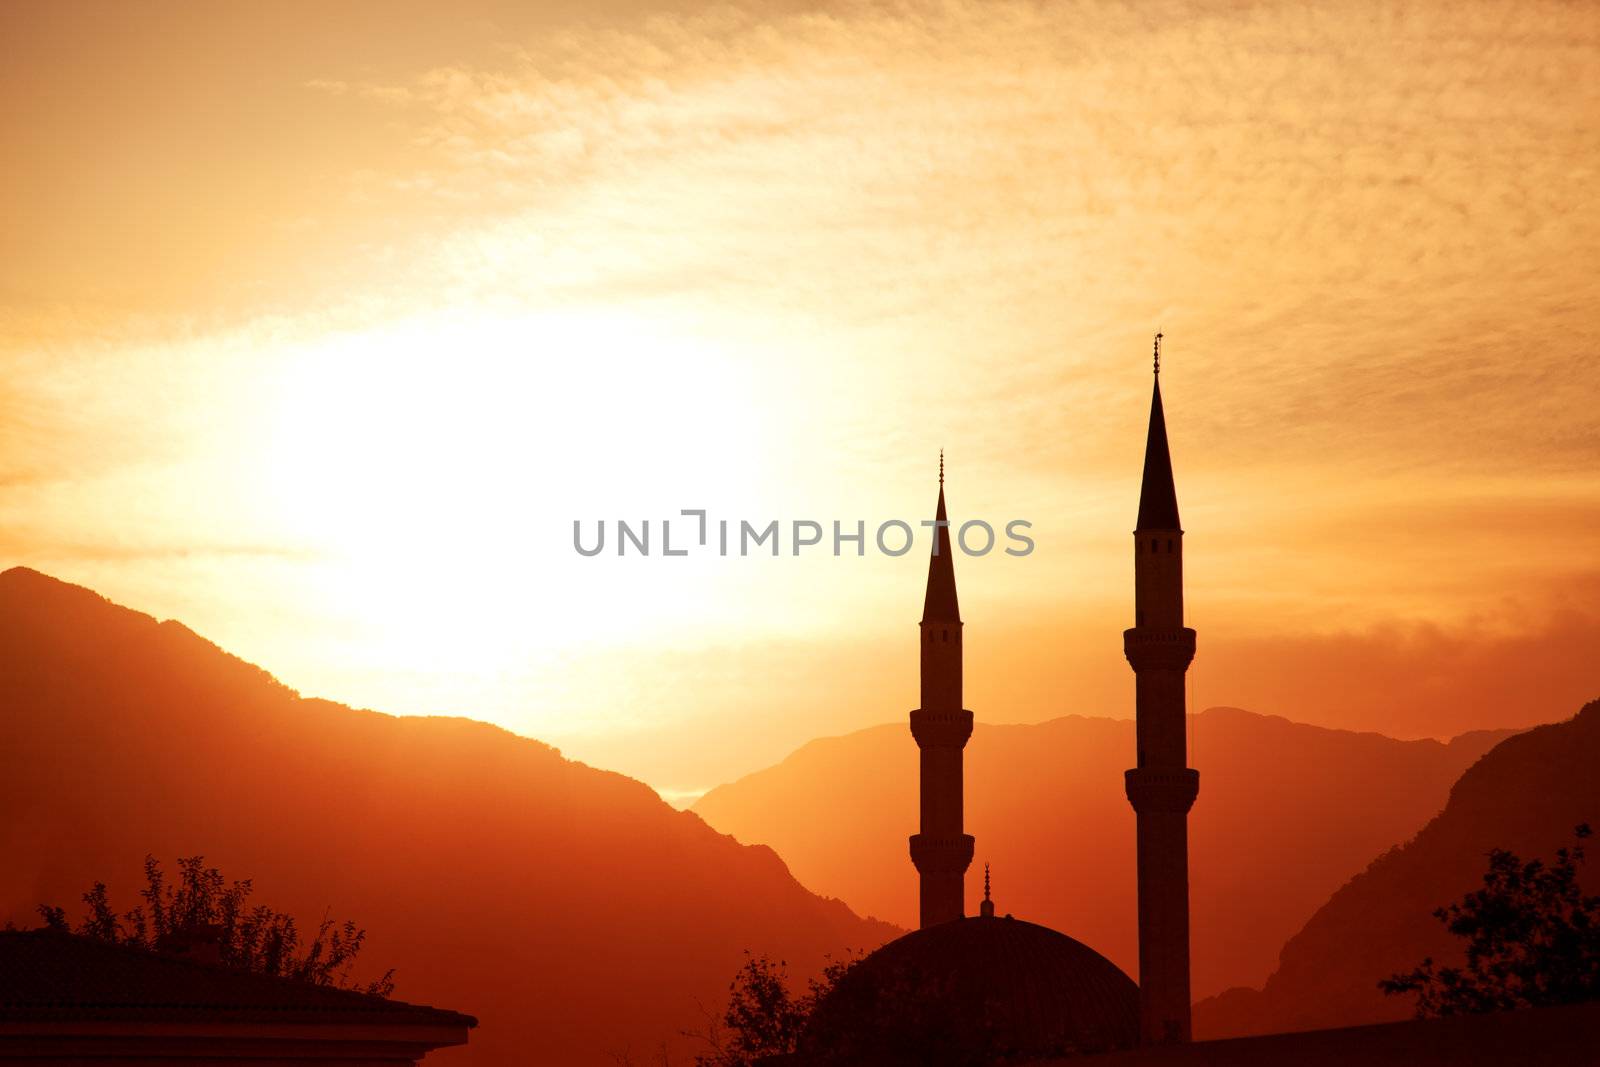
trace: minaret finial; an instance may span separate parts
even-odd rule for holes
[[[941,489],[944,484],[944,453],[941,447],[939,454],[939,482]]]
[[[1154,338],[1154,374],[1159,377],[1160,347],[1163,334],[1159,329]]]

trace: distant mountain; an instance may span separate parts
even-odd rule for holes
[[[1196,996],[1265,979],[1286,939],[1375,853],[1405,839],[1440,809],[1456,776],[1508,732],[1468,734],[1446,744],[1318,728],[1231,708],[1214,708],[1191,718],[1193,765],[1201,771],[1201,792],[1190,821],[1194,972]],[[1073,716],[1035,725],[978,725],[966,751],[967,830],[976,836],[975,863],[967,881],[970,913],[976,913],[984,861],[991,861],[998,909],[1072,934],[1137,974],[1133,814],[1124,796],[1122,776],[1135,751],[1132,721]],[[691,809],[741,841],[767,843],[782,853],[803,884],[907,926],[916,922],[916,877],[907,854],[907,836],[916,829],[918,751],[906,725],[888,725],[806,744],[780,764],[709,792]]]
[[[695,1001],[719,1006],[744,949],[772,952],[803,973],[846,948],[872,948],[899,932],[802,889],[772,849],[741,845],[665,804],[642,783],[570,761],[545,745],[468,719],[395,717],[300,697],[263,671],[218,649],[182,626],[116,606],[91,592],[21,568],[0,573],[0,918],[32,926],[39,902],[59,902],[78,915],[78,895],[103,878],[122,907],[133,905],[147,851],[168,860],[200,852],[230,877],[252,877],[262,900],[314,923],[327,911],[369,928],[368,965],[398,968],[398,997],[473,1013],[482,1021],[467,1050],[435,1054],[444,1065],[611,1064],[616,1050],[645,1063],[660,1040],[704,1022]]]
[[[1213,1036],[1318,1028],[1409,1017],[1413,1000],[1385,997],[1375,984],[1395,971],[1408,970],[1429,955],[1442,962],[1460,959],[1460,946],[1431,915],[1433,910],[1480,886],[1489,850],[1506,847],[1526,859],[1549,856],[1572,841],[1573,827],[1583,821],[1600,828],[1600,701],[1594,701],[1566,722],[1542,726],[1503,741],[1462,775],[1442,812],[1404,845],[1385,852],[1339,890],[1283,948],[1280,965],[1261,991],[1237,988],[1196,1006],[1195,1032]]]

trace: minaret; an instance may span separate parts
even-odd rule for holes
[[[924,928],[964,917],[964,875],[974,853],[974,839],[963,832],[963,749],[973,730],[973,714],[962,707],[962,636],[944,494],[943,456],[941,451],[936,527],[920,631],[921,706],[910,713],[910,727],[920,750],[920,832],[910,837],[910,856],[920,876],[920,926]]]
[[[1155,379],[1135,537],[1136,625],[1124,632],[1125,655],[1136,674],[1137,767],[1125,773],[1126,793],[1136,813],[1141,1034],[1144,1044],[1183,1042],[1191,1038],[1188,897],[1187,815],[1198,793],[1198,772],[1187,767],[1185,677],[1195,650],[1195,631],[1183,626],[1182,537],[1159,384],[1159,332],[1155,342]]]

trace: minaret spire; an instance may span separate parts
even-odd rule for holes
[[[962,633],[943,483],[943,460],[941,451],[940,480],[923,615],[920,625],[920,707],[910,713],[910,726],[920,751],[920,831],[910,838],[910,854],[920,878],[920,926],[927,927],[964,916],[964,875],[972,859],[974,840],[963,829],[963,749],[972,732],[973,714],[962,707]]]
[[[1188,1041],[1191,1031],[1187,839],[1187,815],[1198,794],[1199,773],[1187,766],[1185,676],[1195,650],[1195,630],[1184,626],[1182,569],[1183,543],[1159,383],[1159,332],[1156,337],[1155,378],[1135,539],[1136,626],[1124,632],[1124,652],[1136,675],[1136,767],[1125,772],[1126,793],[1136,812],[1140,973],[1141,1037],[1146,1045]]]
[[[1154,382],[1148,428],[1137,525],[1138,529],[1181,529],[1159,381],[1160,335],[1156,336]]]
[[[931,553],[922,622],[925,625],[931,622],[950,623],[960,627],[959,606],[953,566],[953,553],[944,494],[944,471],[943,454],[941,449],[939,488],[936,509],[933,549]]]

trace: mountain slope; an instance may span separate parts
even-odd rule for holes
[[[394,717],[304,698],[180,626],[113,605],[93,593],[20,568],[0,574],[0,918],[30,925],[39,902],[75,903],[93,879],[105,879],[121,907],[132,906],[145,852],[167,859],[200,852],[231,877],[253,877],[263,900],[314,923],[327,910],[368,927],[370,965],[397,967],[401,998],[473,1012],[482,1021],[467,1050],[437,1055],[443,1064],[611,1063],[611,1052],[631,1048],[640,1060],[661,1040],[702,1022],[696,1003],[718,1004],[744,950],[770,951],[803,972],[846,947],[874,947],[897,932],[803,890],[770,848],[744,846],[669,806],[638,781],[569,761],[548,746],[469,719]]]
[[[1434,909],[1480,886],[1490,848],[1508,848],[1527,859],[1550,856],[1556,848],[1571,843],[1573,826],[1583,821],[1600,826],[1600,703],[1596,700],[1565,722],[1543,726],[1503,741],[1462,775],[1442,812],[1403,846],[1387,851],[1335,893],[1283,948],[1280,965],[1261,991],[1237,989],[1197,1006],[1196,1030],[1211,1036],[1312,1028],[1409,1017],[1411,998],[1387,998],[1375,987],[1379,979],[1414,966],[1426,955],[1444,961],[1460,959],[1460,946],[1431,915]]]
[[[1446,744],[1316,728],[1229,708],[1214,708],[1192,718],[1192,763],[1201,770],[1201,793],[1191,818],[1191,867],[1195,988],[1198,995],[1264,979],[1285,940],[1373,854],[1403,839],[1439,810],[1455,777],[1506,733],[1471,733]],[[1073,716],[1035,725],[978,725],[966,751],[967,828],[977,839],[974,876],[968,878],[969,912],[975,912],[982,862],[993,862],[997,907],[1081,938],[1131,973],[1136,973],[1134,818],[1123,792],[1122,775],[1134,750],[1132,721]],[[742,841],[767,843],[780,851],[803,884],[908,926],[916,917],[916,879],[906,849],[917,820],[917,749],[905,725],[886,725],[805,745],[780,764],[709,792],[691,809]]]

